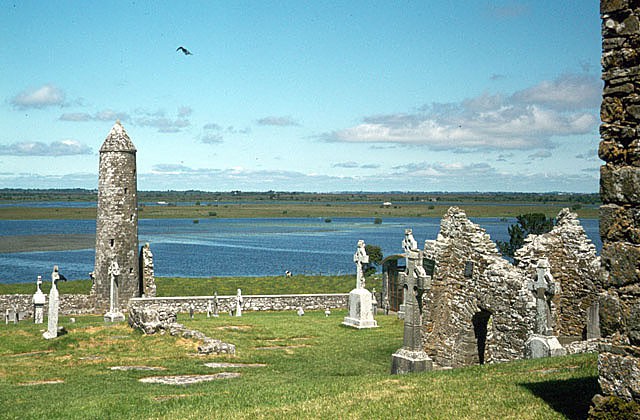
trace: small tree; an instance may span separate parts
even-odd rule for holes
[[[517,216],[517,224],[508,226],[508,231],[510,238],[509,242],[497,241],[497,245],[503,256],[513,258],[516,251],[523,246],[525,238],[530,234],[542,234],[551,231],[554,225],[554,218],[547,218],[543,213],[530,213]]]
[[[364,275],[367,276],[374,274],[376,271],[378,266],[382,263],[383,257],[382,251],[380,246],[367,244],[365,246],[365,250],[369,258],[369,263],[365,265],[364,270]]]

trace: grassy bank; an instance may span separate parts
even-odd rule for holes
[[[164,218],[182,218],[193,219],[216,218],[251,218],[316,217],[324,218],[339,217],[377,218],[394,217],[442,217],[450,206],[432,203],[400,204],[384,209],[378,204],[328,203],[294,203],[248,204],[239,203],[235,204],[190,206],[148,206],[140,209],[139,218],[143,219]],[[47,208],[25,207],[0,207],[0,220],[65,219],[75,220],[96,218],[96,208]],[[460,204],[469,217],[512,217],[527,213],[543,213],[548,217],[555,217],[564,204],[560,203],[550,204],[535,204],[517,203],[519,204],[486,205]],[[580,218],[598,218],[598,209],[585,207],[576,210]],[[565,207],[572,207],[569,203]]]
[[[68,318],[60,318],[70,333],[49,342],[41,337],[42,326],[24,322],[17,325],[0,324],[0,405],[3,418],[89,419],[199,419],[203,418],[266,419],[301,418],[439,418],[446,419],[511,418],[526,419],[585,418],[590,398],[598,391],[596,355],[583,355],[526,361],[400,376],[389,376],[391,355],[402,343],[402,321],[393,316],[377,316],[380,328],[360,331],[340,326],[345,311],[335,311],[328,319],[322,312],[311,311],[301,318],[292,313],[247,313],[240,318],[232,317],[208,318],[199,313],[193,321],[182,315],[179,321],[208,335],[236,345],[237,356],[195,356],[197,342],[188,339],[157,335],[143,336],[124,325],[105,325],[99,317],[77,317],[77,323],[70,323]],[[212,374],[222,371],[240,373],[240,377],[185,386],[147,384],[137,381],[147,376]],[[206,362],[262,363],[264,367],[224,368],[205,367]],[[112,366],[133,366],[159,367],[162,371],[113,371]]]
[[[308,275],[295,275],[288,278],[281,276],[251,277],[223,277],[201,278],[170,278],[160,277],[156,278],[157,291],[158,297],[177,296],[210,296],[216,292],[220,295],[235,295],[239,287],[245,295],[272,294],[303,294],[326,293],[348,293],[355,285],[355,275],[328,276]],[[91,287],[91,280],[76,280],[59,283],[60,293],[75,294],[89,294]],[[0,284],[0,294],[33,294],[35,287],[33,283],[19,283],[15,284]],[[48,293],[50,289],[50,280],[45,278],[42,288],[44,293]],[[376,287],[374,283],[379,283],[379,280],[371,280],[372,287]]]

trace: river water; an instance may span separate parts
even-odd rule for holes
[[[401,244],[405,228],[412,228],[415,238],[422,247],[425,239],[435,239],[439,230],[440,218],[384,218],[382,224],[375,225],[372,218],[332,218],[328,224],[324,218],[284,218],[262,219],[200,219],[199,224],[190,219],[142,219],[139,223],[139,245],[149,242],[154,256],[155,272],[157,276],[203,277],[218,276],[253,276],[282,275],[287,269],[296,274],[348,274],[356,271],[352,260],[358,240],[363,239],[365,243],[379,245],[385,256],[402,252]],[[34,282],[38,274],[49,279],[53,265],[59,265],[61,272],[69,279],[87,279],[94,266],[94,248],[81,250],[34,252],[0,253],[0,283]],[[24,221],[0,221],[0,241],[11,241],[14,235],[71,234],[95,234],[95,220],[28,220]],[[516,223],[515,219],[483,218],[470,218],[488,232],[493,240],[508,241],[508,225]],[[601,247],[597,219],[583,219],[582,226],[599,251]]]

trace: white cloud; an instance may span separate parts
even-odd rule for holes
[[[256,122],[260,125],[277,126],[283,127],[290,126],[299,126],[300,124],[290,116],[269,116],[260,119]]]
[[[545,150],[541,150],[536,152],[529,155],[528,154],[528,158],[533,160],[540,159],[545,159],[550,157],[554,155],[549,151]]]
[[[41,142],[20,142],[7,145],[0,145],[0,155],[23,156],[55,156],[84,155],[91,154],[92,150],[89,146],[82,144],[75,140],[63,140],[52,142],[48,144]]]
[[[63,91],[57,87],[51,84],[47,84],[40,87],[28,89],[20,93],[11,99],[11,103],[15,108],[24,109],[34,108],[39,109],[54,106],[60,106],[64,105],[65,95]]]
[[[97,112],[93,115],[88,113],[64,113],[58,118],[63,121],[79,122],[96,121],[114,121],[119,120],[124,121],[128,121],[130,118],[128,114],[123,112],[118,112],[108,109],[101,111]]]
[[[517,92],[511,96],[485,94],[456,103],[428,105],[413,113],[382,115],[365,117],[362,124],[320,135],[325,141],[363,143],[391,143],[407,145],[421,145],[436,150],[518,149],[523,150],[554,147],[553,136],[569,136],[589,133],[597,126],[598,120],[597,106],[599,102],[600,82],[595,77],[579,76],[563,76],[554,81],[541,83],[534,87]]]
[[[167,117],[165,111],[159,110],[152,112],[141,110],[137,110],[137,115],[132,122],[138,126],[155,128],[159,133],[173,133],[180,132],[186,127],[190,126],[190,122],[186,117],[184,113],[184,106],[181,112],[179,109],[176,118]]]

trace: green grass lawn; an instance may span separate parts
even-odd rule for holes
[[[177,296],[211,296],[216,292],[220,295],[235,295],[238,288],[241,288],[244,295],[274,294],[304,294],[327,293],[348,293],[355,285],[355,274],[349,275],[324,276],[318,275],[297,275],[287,278],[283,276],[249,277],[176,278],[160,277],[156,278],[157,292],[158,297]],[[91,287],[91,280],[74,280],[59,283],[58,288],[62,294],[89,294]],[[14,284],[0,284],[0,294],[33,294],[36,286],[32,283],[16,283]],[[46,278],[42,286],[42,290],[46,295],[52,286]],[[381,281],[371,278],[369,286],[373,287]]]
[[[182,314],[178,321],[210,336],[236,345],[236,356],[196,356],[196,341],[168,336],[144,336],[123,324],[105,326],[100,317],[79,316],[74,324],[65,316],[60,320],[70,333],[53,340],[44,340],[41,335],[42,326],[24,322],[17,325],[0,324],[0,418],[100,419],[307,418],[437,418],[446,419],[515,418],[519,419],[584,418],[591,398],[598,390],[596,355],[580,355],[399,376],[389,374],[392,353],[402,345],[402,321],[393,316],[377,316],[380,328],[360,331],[341,326],[345,311],[336,311],[328,318],[320,311],[310,311],[302,318],[291,312],[246,313],[241,317],[207,318],[201,313],[193,320]],[[209,374],[221,372],[241,372],[241,377],[185,386],[145,384],[138,381],[141,377],[164,375]],[[264,363],[265,367],[241,368],[208,368],[203,363],[214,362]],[[111,371],[109,367],[131,365],[161,367],[163,371]]]

